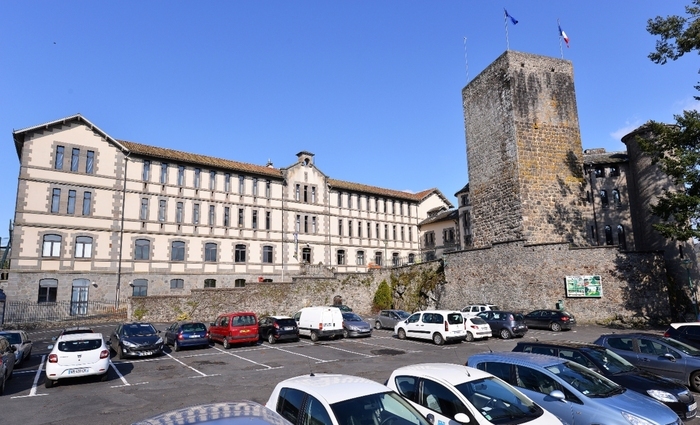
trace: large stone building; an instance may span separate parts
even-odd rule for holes
[[[1,285],[9,299],[33,301],[111,302],[132,295],[187,294],[193,288],[222,288],[242,286],[251,281],[291,281],[292,276],[320,271],[361,272],[373,267],[396,266],[420,261],[422,257],[418,224],[432,211],[453,206],[437,189],[411,193],[332,179],[314,165],[314,154],[302,151],[289,167],[261,166],[117,140],[79,114],[14,132],[13,136],[20,163],[19,180],[8,277]]]

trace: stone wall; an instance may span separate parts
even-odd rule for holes
[[[571,248],[566,244],[529,245],[522,241],[514,241],[494,245],[489,248],[447,253],[445,271],[446,283],[441,301],[441,308],[459,308],[470,303],[494,303],[502,308],[525,312],[540,308],[555,308],[558,300],[564,300],[566,310],[574,314],[579,322],[601,322],[620,316],[627,317],[644,317],[664,321],[671,317],[664,263],[663,252],[622,252],[613,247]],[[603,289],[602,298],[566,298],[565,276],[600,275]]]

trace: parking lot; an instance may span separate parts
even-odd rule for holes
[[[197,404],[248,399],[264,404],[278,381],[291,377],[311,373],[340,373],[361,376],[383,383],[394,369],[405,365],[426,362],[443,362],[464,364],[469,355],[486,351],[510,351],[519,339],[501,340],[497,338],[437,346],[428,341],[398,340],[391,330],[375,330],[370,338],[332,340],[315,343],[303,338],[298,342],[270,344],[261,342],[257,346],[236,347],[226,350],[219,344],[203,349],[184,349],[176,353],[168,348],[162,356],[141,359],[119,360],[113,356],[107,382],[91,378],[60,382],[58,386],[50,389],[44,387],[43,366],[51,339],[57,332],[49,331],[30,333],[34,346],[31,359],[17,368],[0,401],[3,423],[41,424],[126,424],[170,410]],[[523,339],[594,341],[600,334],[613,331],[599,326],[582,325],[572,331],[556,333],[544,330],[530,330]],[[95,331],[108,336],[116,325],[94,326]],[[157,329],[165,330],[166,324],[154,324]],[[700,423],[696,418],[685,423],[692,424]]]

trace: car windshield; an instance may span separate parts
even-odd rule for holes
[[[331,408],[336,419],[340,425],[359,425],[379,423],[383,423],[395,425],[431,425],[421,414],[399,395],[392,391],[390,392],[367,395],[344,401],[331,404]]]
[[[404,320],[410,316],[410,313],[400,310],[395,311],[395,312],[401,320]]]
[[[187,332],[206,332],[206,327],[204,324],[200,323],[189,323],[187,324],[183,324],[182,327],[182,331]]]
[[[587,368],[574,362],[563,362],[545,368],[559,377],[558,378],[569,384],[588,397],[597,398],[607,397],[624,392],[624,388],[599,374],[594,372]]]
[[[17,333],[0,333],[0,336],[4,336],[9,342],[11,344],[21,344],[21,338],[19,334]]]
[[[689,345],[679,341],[672,338],[663,338],[662,341],[674,348],[685,353],[686,354],[692,356],[700,356],[700,350],[697,349]]]
[[[86,340],[82,340],[62,341],[58,343],[58,350],[65,352],[73,352],[88,351],[98,349],[102,346],[102,339],[88,339]]]
[[[473,317],[469,319],[472,323],[472,324],[479,325],[484,325],[488,323],[480,317]]]
[[[585,350],[588,355],[598,367],[603,369],[612,374],[617,374],[630,372],[638,369],[635,366],[620,356],[608,349],[587,349]]]
[[[354,322],[361,322],[362,318],[358,315],[354,313],[345,312],[343,313],[342,314],[343,318],[345,321]]]
[[[125,336],[148,336],[156,334],[156,331],[151,324],[128,324],[123,326],[123,331]]]
[[[278,319],[277,322],[279,326],[296,326],[296,322],[294,319],[290,318],[286,319]]]
[[[455,385],[457,390],[463,394],[469,401],[491,424],[507,424],[527,422],[543,414],[542,409],[533,402],[513,389],[498,378],[491,377]]]

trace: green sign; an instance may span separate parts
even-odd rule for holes
[[[566,276],[566,293],[567,297],[602,297],[602,288],[601,277],[598,275],[590,275],[586,276]]]

